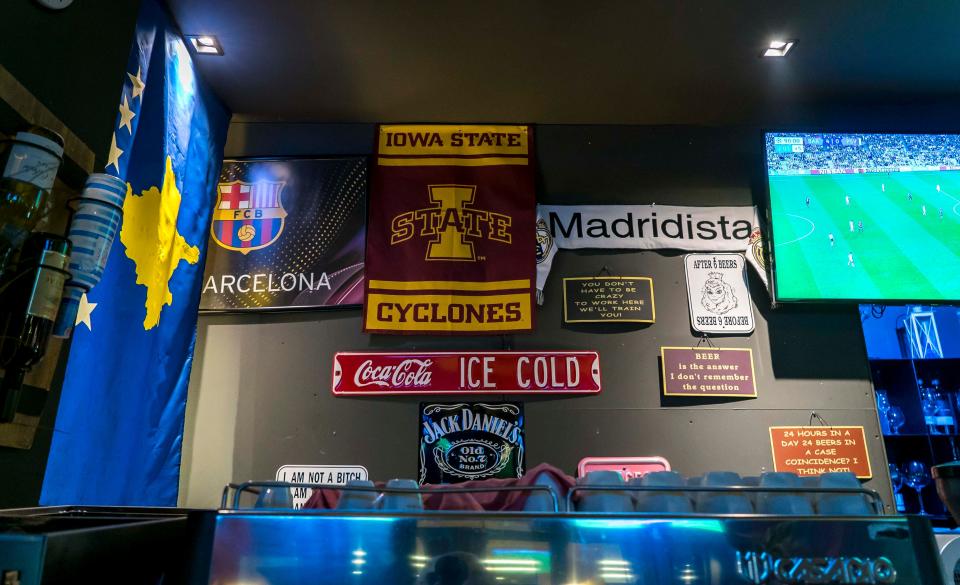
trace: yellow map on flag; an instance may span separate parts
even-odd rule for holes
[[[143,324],[145,331],[158,325],[162,306],[172,304],[173,298],[168,283],[181,260],[195,265],[199,259],[199,249],[187,243],[176,227],[181,203],[181,195],[177,187],[171,159],[168,155],[161,189],[153,187],[136,196],[131,195],[132,189],[128,182],[128,193],[123,205],[124,216],[119,238],[125,247],[125,253],[136,265],[137,283],[146,286],[146,314]]]

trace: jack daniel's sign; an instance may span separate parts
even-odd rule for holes
[[[457,483],[465,481],[493,478],[520,478],[524,472],[524,424],[522,403],[421,403],[419,468],[419,483]]]

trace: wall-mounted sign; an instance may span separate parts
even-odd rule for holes
[[[366,220],[366,159],[362,157],[335,159],[257,159],[224,161],[218,185],[218,197],[214,211],[199,310],[236,311],[358,305],[363,301],[365,224]]]
[[[538,240],[547,238],[555,249],[669,249],[710,252],[725,251],[742,252],[754,241],[753,234],[759,224],[756,207],[687,207],[648,204],[650,205],[583,205],[579,206],[537,205],[538,228],[537,233]],[[537,278],[537,291],[543,291],[551,269],[554,253],[538,255]]]
[[[593,471],[617,471],[626,481],[652,472],[671,471],[670,463],[664,458],[659,456],[647,456],[645,457],[586,457],[580,460],[577,469],[577,476],[582,477]]]
[[[792,472],[802,476],[814,476],[829,472],[848,471],[863,479],[871,479],[872,473],[868,453],[864,427],[860,426],[779,426],[769,428],[775,472]]]
[[[643,323],[655,323],[655,308],[652,277],[597,276],[595,277],[571,277],[563,279],[564,299],[564,323],[620,322]]]
[[[748,348],[680,347],[661,347],[663,392],[665,396],[726,397],[757,397],[757,392],[752,355],[752,350]]]
[[[400,334],[498,334],[533,331],[536,267],[535,213],[536,199],[532,126],[448,125],[381,125],[378,129],[377,151],[372,172],[367,240],[367,285],[362,326],[365,332]]]
[[[553,205],[538,205],[537,212],[544,220],[560,249],[606,248],[611,249],[674,249],[696,251],[741,251],[745,249],[752,230],[758,223],[756,208],[748,206],[738,207],[692,207],[649,204],[651,205],[585,205],[575,206]]]
[[[518,351],[488,351],[484,352],[451,352],[369,353],[341,352],[334,356],[332,393],[339,396],[404,394],[411,395],[442,394],[587,394],[600,392],[601,386],[599,354],[591,351],[528,352]]]
[[[333,485],[344,485],[350,480],[368,480],[368,472],[365,467],[357,465],[342,466],[328,465],[284,465],[279,468],[276,474],[276,481],[295,483],[303,483]],[[307,502],[313,493],[313,489],[302,487],[298,487],[290,489],[294,508],[299,510]]]
[[[525,449],[523,405],[519,403],[420,403],[420,442],[418,466],[420,484],[454,483],[485,478],[520,478],[524,472],[524,453]]]
[[[728,253],[730,254],[689,254],[684,257],[691,322],[694,330],[705,333],[724,334],[748,334],[754,330],[754,319],[752,301],[749,291],[746,270],[746,261],[742,254]]]

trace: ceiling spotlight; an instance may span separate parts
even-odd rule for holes
[[[774,40],[769,43],[769,47],[762,53],[762,57],[785,57],[787,54],[795,44],[797,40]]]
[[[223,50],[217,38],[210,35],[189,35],[185,38],[188,38],[195,51],[199,54],[215,55],[222,56],[223,54]]]

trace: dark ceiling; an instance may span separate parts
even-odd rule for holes
[[[479,2],[263,0],[167,0],[185,34],[214,33],[224,46],[225,57],[198,57],[204,76],[241,119],[333,122],[422,121],[518,121],[546,123],[728,124],[804,122],[806,114],[824,108],[958,103],[960,96],[960,1],[750,0],[594,2],[498,1]],[[774,37],[799,39],[796,49],[785,59],[759,59],[760,50]]]
[[[64,11],[49,11],[32,0],[0,0],[0,21],[3,25],[3,39],[0,43],[0,63],[37,99],[93,150],[98,160],[97,167],[102,168],[110,143],[121,88],[138,10],[138,2],[115,2],[103,0],[78,1]],[[17,120],[9,124],[0,114],[0,130],[12,132],[23,122]]]

